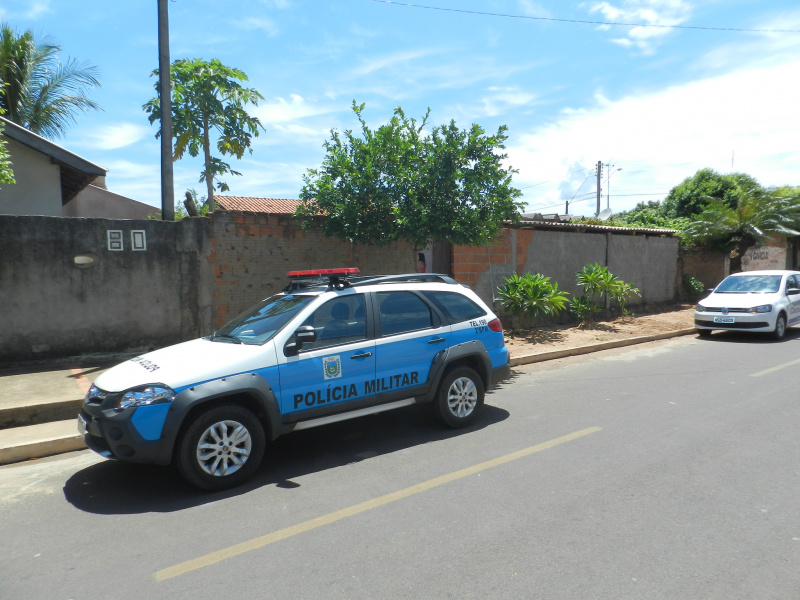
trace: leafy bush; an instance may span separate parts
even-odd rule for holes
[[[569,310],[572,315],[575,316],[582,325],[589,321],[593,320],[594,314],[600,312],[603,308],[585,296],[573,296],[569,303]]]
[[[570,305],[570,310],[582,324],[593,318],[594,314],[602,311],[606,298],[618,303],[623,314],[628,314],[624,304],[633,296],[640,296],[639,290],[631,284],[623,281],[611,273],[607,267],[595,263],[590,265],[585,265],[576,275],[578,284],[588,296],[582,296],[578,299],[574,298]]]
[[[502,306],[513,314],[515,318],[517,327],[522,316],[528,316],[532,318],[542,315],[556,314],[565,308],[567,301],[567,292],[559,291],[557,282],[550,282],[550,278],[539,274],[527,273],[520,277],[515,273],[504,279],[504,283],[498,287],[498,293]]]
[[[701,281],[690,275],[685,274],[682,279],[683,287],[688,298],[693,301],[699,300],[705,293],[705,286]]]

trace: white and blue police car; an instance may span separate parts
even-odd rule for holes
[[[509,376],[509,360],[500,321],[475,293],[448,276],[429,274],[360,277],[357,268],[289,272],[290,282],[281,294],[269,297],[207,337],[164,348],[129,360],[100,375],[86,396],[77,423],[88,447],[108,458],[140,463],[175,464],[185,479],[201,489],[218,490],[236,486],[255,474],[268,442],[285,433],[419,403],[429,403],[442,422],[451,427],[467,427],[481,414],[485,389]]]

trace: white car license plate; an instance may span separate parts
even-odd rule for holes
[[[714,317],[713,322],[716,323],[728,324],[736,322],[734,317]]]
[[[80,414],[77,419],[77,423],[78,431],[80,435],[84,435],[86,434],[87,424],[83,417]]]

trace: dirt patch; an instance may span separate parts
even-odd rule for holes
[[[647,313],[626,317],[619,317],[612,320],[602,320],[583,326],[551,326],[532,329],[505,332],[506,345],[512,357],[516,357],[576,347],[587,346],[594,344],[679,330],[693,327],[694,306],[683,305],[658,308]]]

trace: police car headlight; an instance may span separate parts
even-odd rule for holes
[[[150,385],[137,387],[127,391],[116,401],[114,408],[118,413],[128,408],[158,404],[171,403],[174,399],[176,394],[172,389],[167,386],[158,384],[154,385]]]
[[[705,307],[702,304],[698,303],[695,310],[698,312],[703,312],[705,311]]]
[[[772,311],[772,305],[767,303],[766,305],[762,305],[747,309],[747,313],[767,313]]]

